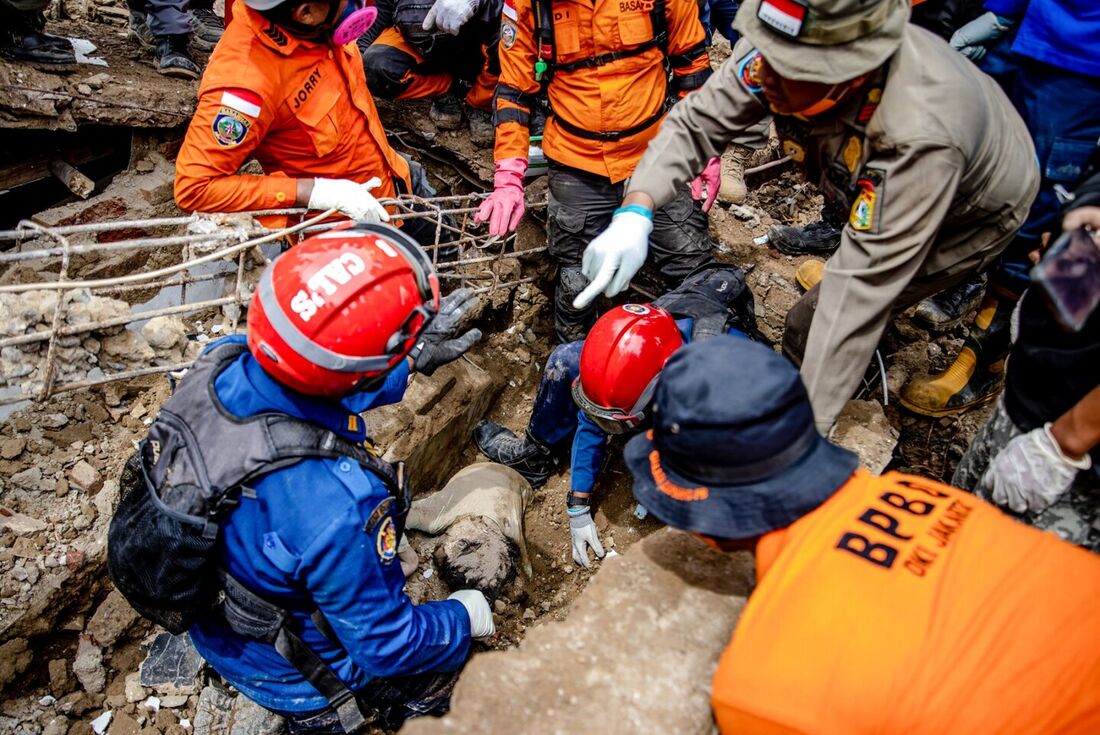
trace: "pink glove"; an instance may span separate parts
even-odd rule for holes
[[[474,218],[475,223],[489,222],[489,233],[493,236],[503,236],[515,230],[525,211],[523,182],[528,165],[527,158],[514,157],[495,161],[494,190],[480,206]]]
[[[691,182],[691,193],[694,200],[704,200],[702,208],[705,213],[709,211],[717,197],[720,186],[721,168],[721,160],[718,156],[710,159],[702,173]]]

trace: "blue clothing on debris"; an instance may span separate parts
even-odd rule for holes
[[[739,2],[735,0],[705,0],[700,5],[700,20],[706,32],[706,43],[711,44],[713,32],[717,32],[725,38],[731,46],[735,45],[739,37],[738,32],[733,27],[733,22],[739,8]]]
[[[258,595],[293,611],[293,625],[304,640],[354,692],[368,688],[372,679],[461,669],[470,648],[470,617],[459,601],[443,601],[414,605],[402,591],[406,580],[377,519],[371,522],[371,513],[390,496],[382,482],[351,459],[308,459],[261,477],[255,484],[256,499],[245,499],[222,526],[222,562],[234,577]],[[296,393],[273,380],[247,351],[217,376],[214,391],[227,410],[241,418],[274,411],[312,422],[358,443],[367,439],[361,412],[401,400],[409,376],[404,360],[376,391],[357,393],[338,403]],[[324,710],[329,702],[269,644],[237,635],[213,615],[196,623],[189,631],[196,648],[221,676],[260,706],[286,713]],[[325,638],[308,617],[314,607],[320,609],[340,641],[339,646]],[[243,335],[224,338],[244,342]]]
[[[605,456],[607,435],[576,406],[572,397],[572,385],[579,374],[583,340],[557,346],[548,359],[536,396],[528,431],[534,439],[547,446],[556,446],[573,435],[570,466],[570,487],[574,492],[587,493],[592,491]],[[685,342],[690,344],[693,318],[675,320]],[[743,332],[731,327],[728,334],[744,338]]]
[[[1095,0],[986,0],[985,9],[1017,23],[1017,30],[1011,48],[1012,52],[1076,73],[1100,78],[1100,4]],[[1074,104],[1071,100],[1064,100],[1059,104]],[[1060,102],[1051,100],[1056,106]]]

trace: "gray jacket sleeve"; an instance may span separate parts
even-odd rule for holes
[[[739,69],[741,62],[753,49],[747,41],[742,40],[736,46],[732,55],[704,85],[677,103],[663,121],[660,129],[635,169],[626,192],[643,192],[652,197],[658,208],[670,202],[681,188],[699,174],[710,159],[721,154],[729,143],[743,134],[770,114],[740,78]]]
[[[916,142],[873,157],[864,165],[863,173],[875,175],[874,198],[860,218],[861,205],[857,202],[836,253],[827,261],[811,326],[801,370],[819,430],[826,434],[859,384],[900,295],[919,272],[935,242],[942,223],[954,200],[966,162],[959,150],[941,145]]]

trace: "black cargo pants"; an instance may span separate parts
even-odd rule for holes
[[[552,162],[549,168],[549,219],[548,250],[560,265],[555,295],[555,326],[559,342],[566,343],[583,339],[597,317],[594,304],[579,310],[572,306],[573,299],[590,283],[581,270],[583,253],[588,244],[610,224],[614,210],[621,206],[626,182],[613,183],[607,178]],[[650,238],[649,262],[653,262],[666,278],[668,289],[674,288],[693,270],[710,261],[713,244],[708,231],[708,220],[699,203],[693,200],[688,187],[684,186],[674,200],[656,211]]]

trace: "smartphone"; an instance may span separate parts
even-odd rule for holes
[[[1100,245],[1086,229],[1082,228],[1064,234],[1050,247],[1039,264],[1031,270],[1032,281],[1043,293],[1053,308],[1057,319],[1066,328],[1075,332],[1080,331],[1100,301]]]

